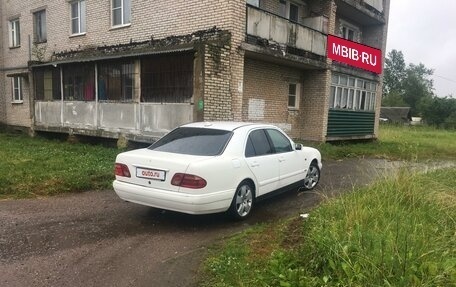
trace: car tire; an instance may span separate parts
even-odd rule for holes
[[[248,217],[251,213],[254,205],[255,197],[255,191],[252,183],[246,180],[241,182],[237,188],[235,193],[230,207],[229,212],[232,217],[237,220],[242,220]]]
[[[320,179],[320,170],[318,165],[316,161],[313,161],[309,167],[308,171],[304,180],[302,189],[305,190],[311,190],[315,188],[315,187],[318,183]]]

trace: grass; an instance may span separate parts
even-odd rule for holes
[[[82,144],[72,144],[65,142],[40,138],[33,138],[23,135],[0,132],[0,158],[0,198],[22,198],[51,195],[69,192],[110,188],[113,177],[113,164],[118,150],[111,148]],[[374,142],[366,142],[358,143],[348,142],[336,144],[326,143],[313,145],[320,149],[324,159],[338,159],[352,157],[365,157],[412,160],[456,159],[456,135],[454,131],[447,131],[424,127],[381,126],[379,140]]]
[[[50,140],[38,137],[32,138],[22,134],[0,133],[0,199],[11,198],[22,198],[53,195],[61,193],[103,189],[110,188],[113,180],[113,166],[116,154],[120,151],[116,149],[93,145],[63,142],[58,140]]]
[[[369,187],[356,190],[338,198],[329,199],[319,207],[312,211],[308,219],[295,218],[256,227],[229,240],[212,254],[206,261],[201,286],[388,286],[456,286],[456,169],[447,169],[425,174],[413,174],[403,171],[394,178],[383,180]]]
[[[427,174],[411,174],[404,171],[395,178],[384,180],[367,188],[360,189],[335,199],[330,199],[312,212],[309,219],[293,218],[276,223],[258,225],[228,240],[207,259],[200,286],[429,286],[456,286],[456,169],[447,169]],[[0,199],[36,197],[71,192],[111,188],[113,177],[113,164],[118,150],[95,145],[77,144],[0,132]],[[454,131],[447,131],[424,127],[409,127],[381,126],[379,140],[374,142],[331,144],[326,143],[316,145],[322,152],[324,159],[338,159],[350,157],[367,157],[408,160],[456,160],[456,135]]]
[[[317,144],[313,143],[305,143],[319,149],[322,153],[325,159],[356,158],[362,157],[373,158],[383,158],[393,160],[421,161],[433,159],[456,159],[456,131],[452,130],[445,130],[424,126],[405,126],[381,125],[379,132],[379,140],[372,142],[360,142],[356,143],[350,142],[344,142],[336,144],[330,143]]]

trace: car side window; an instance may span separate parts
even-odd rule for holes
[[[265,130],[271,140],[273,146],[276,153],[280,153],[289,152],[293,150],[290,140],[282,133],[280,131],[272,129]]]
[[[256,130],[251,132],[248,138],[245,152],[245,156],[248,157],[259,156],[273,153],[273,151],[270,145],[267,137],[264,130]]]

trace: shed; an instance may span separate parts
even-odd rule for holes
[[[411,120],[411,114],[410,112],[411,108],[409,107],[381,107],[380,114],[380,119],[387,122],[392,123],[400,123],[409,124]]]

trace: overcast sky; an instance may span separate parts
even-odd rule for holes
[[[428,68],[434,69],[434,76],[433,76],[435,92],[440,97],[451,95],[456,96],[456,0],[415,1],[417,0],[390,0],[391,4],[390,10],[387,46],[387,53],[393,49],[399,50],[403,52],[406,63],[412,63],[417,64],[422,63]]]

